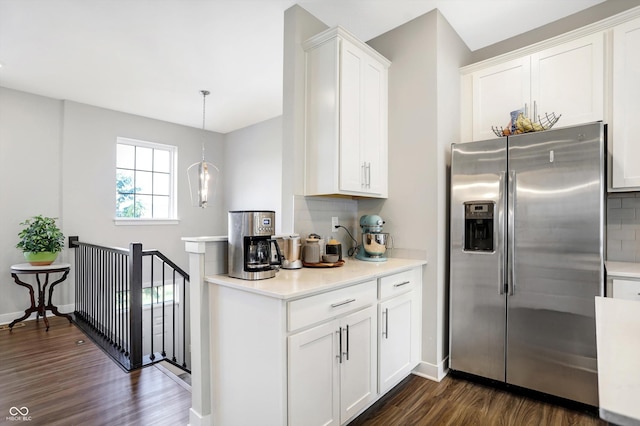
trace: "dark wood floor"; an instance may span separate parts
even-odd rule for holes
[[[56,426],[81,425],[85,426],[118,425],[187,425],[191,398],[191,393],[156,367],[149,367],[126,374],[78,329],[63,318],[51,318],[51,329],[46,333],[42,322],[28,321],[23,327],[0,331],[0,424],[20,424]],[[448,376],[440,384],[417,376],[412,376],[376,405],[355,420],[350,426],[449,425],[513,425],[522,426],[561,425],[600,426],[606,424],[590,414],[572,410]],[[8,420],[11,408],[28,407],[30,420],[26,423]]]
[[[109,358],[78,329],[63,318],[55,317],[50,319],[51,327],[47,333],[42,322],[27,321],[23,327],[0,331],[0,424],[63,426],[76,425],[91,426],[112,425],[187,425],[191,403],[191,393],[156,367],[147,367],[127,374]],[[8,419],[12,406],[21,409],[26,406],[31,420],[27,422]],[[78,344],[78,340],[84,340],[84,344]]]
[[[570,409],[465,380],[448,375],[439,383],[416,376],[412,376],[403,383],[390,392],[389,396],[380,401],[373,407],[356,419],[350,426],[414,426],[423,425],[445,426],[449,425],[508,426],[559,426],[563,425],[596,426],[603,426],[607,424],[590,413]]]

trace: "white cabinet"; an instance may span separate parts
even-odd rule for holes
[[[339,27],[318,34],[303,44],[306,52],[305,133],[305,195],[344,195],[386,198],[388,193],[387,113],[388,103],[388,68],[391,63],[370,47],[343,29]]]
[[[288,338],[289,355],[288,388],[289,410],[288,417],[290,425],[340,425],[339,367],[335,364],[339,351],[339,342],[338,325],[334,322],[330,322],[293,335]]]
[[[501,127],[506,127],[510,119],[509,112],[525,107],[530,101],[531,88],[530,67],[530,58],[526,57],[513,60],[474,72],[471,76],[472,82],[472,112],[473,140],[483,140],[497,137],[492,130],[492,126]]]
[[[380,303],[380,344],[379,385],[380,391],[388,390],[407,375],[415,365],[412,362],[411,351],[412,311],[415,310],[413,298],[411,292],[387,301]]]
[[[390,389],[407,376],[418,363],[420,356],[420,290],[421,274],[419,270],[415,269],[410,271],[381,278],[380,283],[380,298],[384,299],[379,304],[379,331],[378,335],[379,359],[378,384],[380,393],[384,393]]]
[[[340,418],[342,424],[368,406],[377,396],[377,388],[376,384],[377,370],[377,315],[375,306],[366,309],[350,315],[339,322],[343,340],[342,349],[342,357],[340,366]]]
[[[640,17],[614,27],[613,32],[612,96],[612,111],[610,121],[610,126],[612,150],[611,177],[611,188],[621,190],[640,190],[640,142],[637,129],[637,120],[640,115],[640,57]]]
[[[289,425],[341,425],[370,404],[377,397],[376,386],[376,314],[375,305],[304,331],[289,336]]]
[[[349,261],[341,268],[320,271],[307,268],[296,271],[282,271],[274,278],[258,282],[233,279],[227,275],[200,276],[206,286],[208,343],[202,343],[210,352],[198,375],[193,377],[194,404],[202,403],[194,409],[208,410],[208,424],[285,426],[310,425],[343,425],[354,419],[379,399],[394,385],[408,375],[420,360],[420,343],[422,262],[391,258],[386,262],[374,265],[355,260]],[[381,343],[379,320],[381,309],[388,313],[387,342]],[[377,378],[380,370],[386,375],[383,387]],[[411,298],[409,306],[406,299],[409,294]],[[206,352],[194,351],[195,356]]]
[[[536,120],[548,112],[562,115],[556,126],[561,127],[601,120],[604,118],[604,38],[602,31],[521,57],[485,67],[472,66],[472,73],[463,71],[462,118],[462,135],[468,137],[470,127],[472,140],[481,140],[495,137],[491,126],[506,127],[510,119],[509,112],[524,108],[529,117]],[[464,104],[472,104],[470,111]]]
[[[561,127],[597,121],[604,119],[604,52],[603,33],[599,32],[531,55],[532,94],[531,99],[535,118],[546,113],[563,114],[557,125]]]
[[[640,301],[640,280],[636,280],[620,279],[614,278],[612,284],[612,297],[622,299],[635,300]]]

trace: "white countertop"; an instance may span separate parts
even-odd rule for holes
[[[356,283],[407,270],[426,264],[424,260],[390,258],[385,262],[370,262],[351,259],[347,259],[343,266],[332,268],[303,268],[295,270],[280,269],[277,273],[276,277],[262,280],[245,280],[232,278],[227,275],[221,275],[205,276],[205,281],[214,284],[230,287],[271,297],[285,300],[307,296],[350,285]]]
[[[640,279],[640,263],[628,262],[623,262],[607,261],[606,264],[607,276],[612,277],[635,278]]]
[[[640,353],[640,301],[600,297],[596,297],[595,303],[596,311],[599,404],[601,418],[619,425],[640,425],[640,406],[639,402],[640,388],[640,363],[637,358]]]
[[[200,236],[198,237],[182,237],[181,240],[187,242],[227,242],[229,237],[225,236]]]

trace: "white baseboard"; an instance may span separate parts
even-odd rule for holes
[[[19,311],[17,312],[4,314],[0,314],[0,325],[8,324],[17,318],[19,318],[24,315],[24,311]],[[72,313],[75,307],[74,304],[70,304],[66,305],[61,305],[57,307],[61,313]],[[27,318],[22,321],[35,320],[36,318],[36,313],[34,312]],[[52,316],[53,314],[48,311],[46,316]]]
[[[422,361],[416,366],[412,372],[413,374],[435,381],[439,382],[447,375],[448,371],[448,357],[436,365]]]
[[[202,415],[196,411],[192,406],[190,409],[189,426],[212,426],[212,419],[211,415]]]

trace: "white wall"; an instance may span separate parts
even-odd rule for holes
[[[225,221],[227,211],[236,210],[274,210],[276,214],[276,232],[279,233],[282,228],[282,177],[284,170],[291,167],[290,165],[283,167],[282,156],[282,117],[277,117],[225,135],[225,183],[224,187],[225,201]],[[220,235],[227,235],[227,229]]]
[[[58,217],[64,236],[78,235],[81,241],[111,246],[127,247],[130,242],[141,242],[144,248],[160,250],[184,269],[189,267],[181,237],[186,236],[226,234],[226,213],[223,209],[223,181],[213,202],[206,210],[191,206],[186,175],[187,166],[201,160],[201,141],[205,138],[206,160],[219,166],[224,181],[224,135],[67,101],[60,101],[0,87],[0,215],[4,223],[0,230],[0,277],[4,277],[3,288],[8,296],[0,298],[0,323],[11,321],[27,307],[28,295],[25,288],[12,284],[9,269],[11,264],[24,262],[21,252],[15,248],[20,221],[37,214]],[[115,200],[115,144],[118,136],[174,145],[178,147],[178,225],[118,226],[114,224]],[[63,305],[73,303],[73,271],[66,282],[56,287],[53,303]],[[58,259],[71,262],[74,252],[66,248]]]

